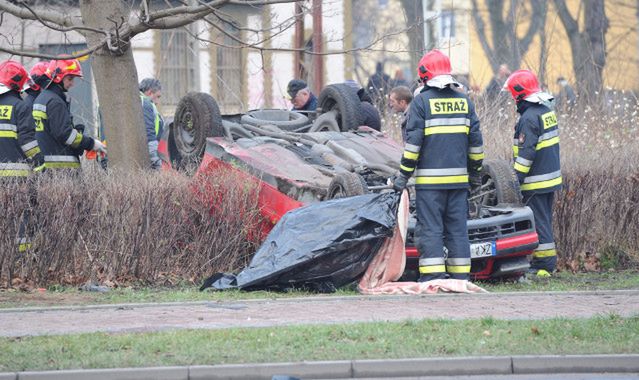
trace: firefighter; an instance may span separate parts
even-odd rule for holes
[[[562,178],[560,167],[559,134],[557,117],[550,105],[553,97],[541,90],[536,76],[530,70],[517,70],[507,79],[505,86],[515,100],[520,117],[515,127],[513,151],[514,155],[514,168],[519,181],[524,203],[532,209],[540,245],[533,253],[530,272],[541,277],[548,277],[556,268],[557,257],[553,233],[552,220],[554,192],[561,188]]]
[[[424,86],[420,93],[414,98],[410,105],[406,130],[407,138],[400,166],[400,173],[392,180],[395,190],[400,191],[404,189],[409,178],[415,173],[417,220],[415,231],[415,240],[420,256],[419,264],[420,282],[447,278],[468,280],[471,266],[470,249],[467,226],[469,179],[473,186],[481,182],[480,175],[484,153],[479,121],[472,103],[465,94],[454,89],[460,85],[451,75],[451,66],[449,58],[437,49],[424,54],[419,63],[418,74]]]
[[[17,62],[11,60],[0,63],[0,178],[26,178],[31,173],[32,165],[35,172],[41,172],[44,168],[44,159],[34,135],[34,130],[30,114],[30,110],[20,94],[29,79],[29,75],[24,67]],[[23,253],[30,245],[26,230],[29,219],[29,211],[27,208],[22,215],[17,238],[18,250]]]
[[[33,107],[33,116],[36,126],[36,136],[44,155],[46,169],[80,169],[79,156],[83,150],[92,150],[98,152],[106,153],[106,146],[100,141],[84,135],[81,131],[74,128],[68,102],[65,94],[74,84],[75,77],[82,77],[82,72],[79,62],[75,59],[68,60],[51,60],[45,74],[48,79],[48,85],[35,100]]]
[[[151,169],[161,169],[161,160],[158,154],[158,146],[164,123],[163,119],[156,106],[161,96],[161,84],[159,80],[154,78],[145,78],[139,83],[140,97],[142,104],[144,121],[147,140],[147,145],[150,158]]]
[[[48,79],[45,74],[49,64],[49,62],[42,61],[35,64],[32,68],[29,74],[31,79],[31,82],[29,88],[25,90],[27,95],[24,99],[29,110],[30,110],[29,115],[32,119],[32,115],[31,111],[36,98],[41,92],[42,88],[46,87],[48,83]]]

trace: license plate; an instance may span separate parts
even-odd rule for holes
[[[471,258],[480,258],[487,257],[495,255],[495,244],[492,242],[484,242],[482,243],[475,243],[470,245]]]

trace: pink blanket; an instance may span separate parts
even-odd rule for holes
[[[451,279],[443,280],[435,280],[422,283],[416,282],[394,282],[402,276],[405,268],[405,243],[409,210],[409,200],[407,191],[404,191],[401,198],[398,213],[398,222],[395,228],[393,236],[387,239],[367,269],[358,285],[359,293],[370,295],[381,294],[432,294],[440,292],[473,293],[488,292],[482,288],[468,281]]]

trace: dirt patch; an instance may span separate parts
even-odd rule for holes
[[[93,294],[71,293],[67,292],[63,293],[59,293],[36,290],[27,292],[12,290],[4,290],[0,292],[0,308],[17,307],[42,306],[44,307],[51,306],[64,306],[82,304],[92,302],[96,302],[97,296]]]

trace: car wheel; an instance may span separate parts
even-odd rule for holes
[[[341,198],[365,194],[369,192],[365,180],[358,174],[350,172],[343,173],[338,173],[330,182],[327,195],[327,199],[332,199]]]
[[[310,124],[310,120],[307,116],[297,112],[285,110],[271,109],[267,109],[265,110],[258,110],[250,111],[241,117],[241,123],[259,127],[263,125],[274,125],[283,130],[290,131],[296,130]]]
[[[215,100],[208,94],[196,92],[191,92],[184,96],[178,104],[174,119],[171,133],[175,142],[175,146],[180,156],[179,168],[198,165],[202,159],[206,146],[206,139],[209,137],[221,137],[225,135],[222,125],[222,119],[219,108]]]
[[[500,205],[508,205],[517,206],[522,205],[520,189],[518,181],[511,166],[507,161],[501,160],[486,160],[483,162],[481,175],[482,179],[482,184],[481,193],[485,195],[480,197],[480,205],[490,207]]]
[[[340,128],[339,124],[337,120],[338,115],[336,111],[334,110],[321,114],[313,123],[313,124],[309,130],[309,132],[315,132],[330,131],[339,132]]]
[[[333,110],[337,110],[337,120],[341,131],[348,131],[357,129],[361,123],[359,119],[361,112],[360,101],[355,90],[349,86],[344,84],[333,84],[325,87],[321,92],[319,96],[318,103],[323,114]]]

